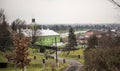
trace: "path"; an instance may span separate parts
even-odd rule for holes
[[[78,61],[73,59],[66,59],[66,62],[69,62],[71,64],[63,71],[80,71],[80,69],[83,65]],[[62,58],[58,57],[59,62],[60,61],[63,61],[64,58]],[[51,55],[55,58],[56,58],[56,55],[55,54]],[[62,51],[58,51],[58,56],[61,52]]]

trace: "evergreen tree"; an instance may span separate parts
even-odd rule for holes
[[[74,29],[71,27],[70,26],[68,39],[68,44],[67,48],[69,48],[67,50],[69,51],[68,54],[70,53],[70,50],[74,50],[75,48],[76,45],[77,47],[76,35],[74,33]]]
[[[1,21],[0,26],[0,50],[5,51],[5,49],[11,48],[10,47],[12,44],[12,37],[11,30],[5,19],[5,15],[3,14],[1,18],[0,16],[1,19],[2,17]]]

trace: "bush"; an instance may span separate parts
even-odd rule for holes
[[[44,53],[46,50],[46,48],[42,46],[40,48],[40,53]]]
[[[85,61],[85,70],[88,71],[120,71],[120,48],[116,47],[112,48],[103,48],[89,49],[84,51]]]

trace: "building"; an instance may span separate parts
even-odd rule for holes
[[[101,38],[103,36],[100,34],[104,34],[108,32],[107,30],[96,30],[92,29],[94,30],[90,30],[85,33],[85,38],[88,38],[93,35],[96,35],[96,37]]]
[[[36,44],[43,45],[53,45],[55,43],[55,39],[56,37],[56,41],[59,42],[60,42],[60,35],[56,32],[52,30],[48,29],[41,29],[43,30],[38,29],[36,32],[36,36],[35,34],[36,38],[37,36],[37,40]],[[23,32],[24,36],[28,37],[32,37],[32,35],[33,31],[30,29],[24,29],[23,31],[22,29],[22,34]]]
[[[54,31],[49,29],[50,28],[45,29],[41,28],[43,29],[38,29],[35,31],[32,30],[37,28],[35,27],[37,26],[35,22],[35,19],[32,19],[31,29],[22,29],[22,34],[23,32],[24,36],[28,37],[32,37],[34,35],[36,38],[37,36],[37,39],[36,44],[41,45],[51,45],[55,44],[55,37],[58,44],[59,41],[60,43],[60,34]],[[34,25],[34,23],[35,23],[35,24]],[[34,33],[35,33],[36,34],[34,34]]]

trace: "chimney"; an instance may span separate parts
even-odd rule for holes
[[[35,22],[35,19],[33,17],[32,22]]]

